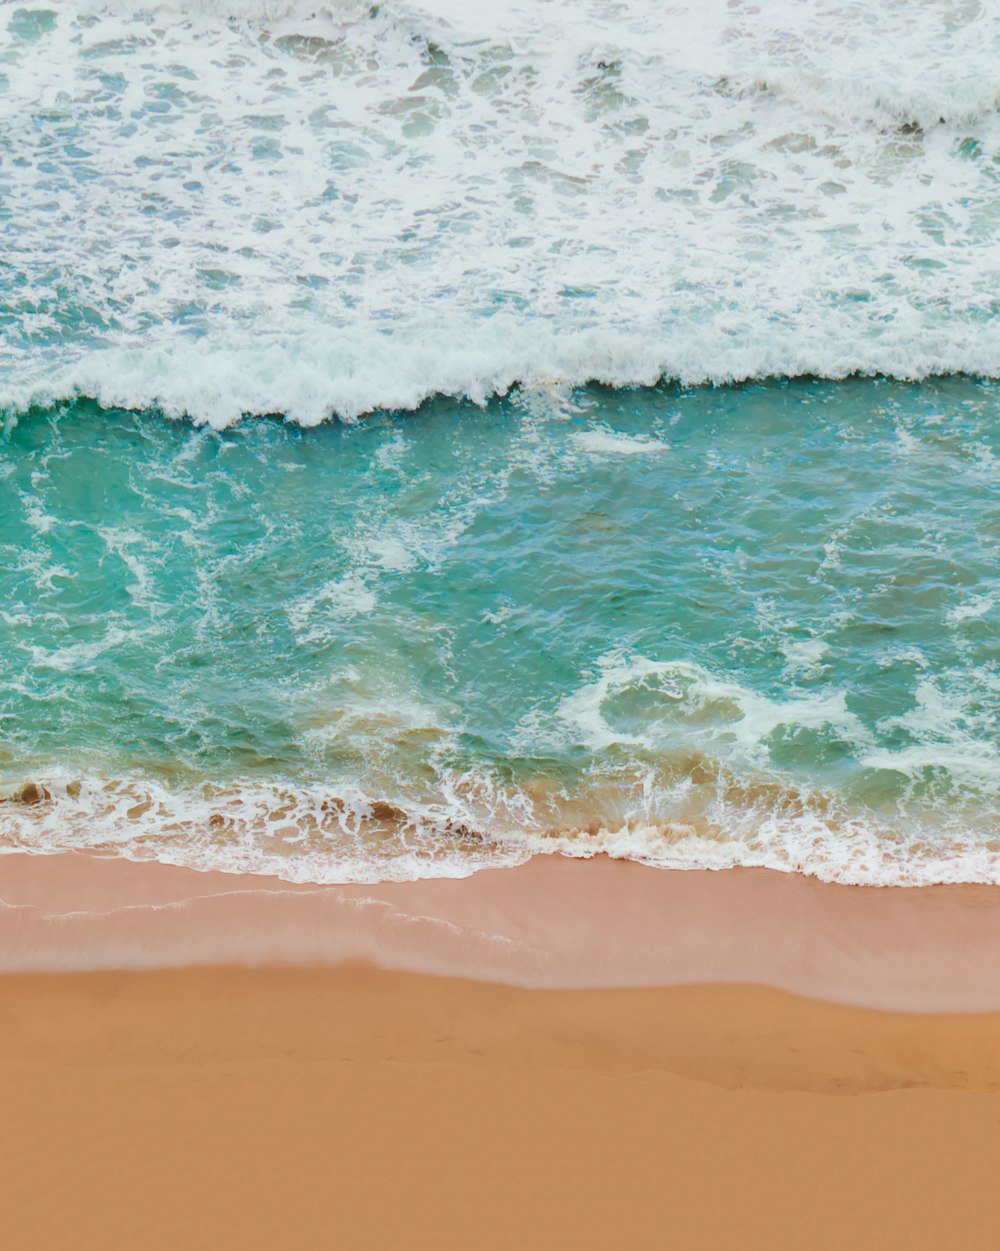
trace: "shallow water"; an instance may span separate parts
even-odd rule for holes
[[[848,881],[1000,880],[1000,674],[998,670],[1000,389],[955,377],[916,385],[877,380],[771,382],[724,389],[532,390],[486,406],[437,399],[415,413],[312,428],[254,418],[223,432],[82,402],[9,420],[0,453],[0,776],[11,799],[0,806],[0,839],[9,847],[97,846],[196,865],[256,869],[320,881],[468,872],[477,865],[518,861],[534,850],[610,851],[664,865],[766,864]]]
[[[460,873],[544,851],[607,852],[666,865],[764,864],[861,882],[1000,881],[997,429],[1000,365],[1000,10],[979,3],[661,0],[326,0],[83,0],[59,6],[0,5],[0,766],[0,849],[81,847],[325,882]]]

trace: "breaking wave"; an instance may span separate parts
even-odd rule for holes
[[[552,3],[394,0],[377,6],[224,0],[146,5],[119,2],[7,11],[2,47],[0,407],[15,411],[80,395],[136,409],[154,407],[222,427],[246,413],[281,413],[305,425],[380,408],[410,409],[435,392],[481,400],[519,384],[726,382],[761,376],[880,374],[911,379],[952,372],[1000,376],[1000,11],[974,3],[751,3],[564,0]]]

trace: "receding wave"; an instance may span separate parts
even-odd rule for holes
[[[4,212],[0,220],[0,407],[15,411],[80,395],[131,408],[156,407],[222,428],[246,413],[282,413],[306,425],[381,408],[413,408],[432,393],[484,399],[518,384],[725,382],[763,376],[878,374],[907,379],[952,372],[1000,376],[1000,120],[1000,12],[976,3],[774,4],[574,0],[552,3],[395,0],[381,6],[229,0],[147,5],[120,2],[7,11],[0,117]]]
[[[536,855],[555,854],[584,858],[601,854],[669,869],[756,867],[808,874],[830,882],[878,886],[1000,881],[1000,826],[988,822],[945,834],[932,822],[889,823],[869,813],[848,812],[837,798],[778,783],[742,781],[697,755],[659,796],[609,781],[576,795],[538,791],[500,793],[490,780],[465,778],[433,800],[409,805],[352,791],[282,782],[172,788],[143,779],[46,777],[45,781],[27,781],[0,798],[0,853],[77,851],[178,864],[198,869],[268,874],[290,881],[326,884],[466,876],[482,869],[516,865]]]

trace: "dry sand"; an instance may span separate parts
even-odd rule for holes
[[[340,959],[349,933],[402,963],[408,930],[417,937],[411,961],[446,959],[448,948],[425,939],[451,933],[454,956],[467,949],[458,900],[493,899],[488,942],[473,950],[488,982],[349,964],[306,967],[201,967],[7,974],[0,979],[0,1245],[21,1251],[226,1251],[329,1248],[370,1251],[633,1251],[785,1251],[976,1251],[997,1246],[1000,1208],[995,1176],[1000,1150],[1000,1013],[885,1011],[831,1004],[758,985],[727,985],[720,978],[724,954],[762,960],[766,931],[750,923],[753,908],[705,908],[759,889],[786,906],[767,923],[779,934],[783,920],[807,946],[760,968],[793,981],[811,968],[843,990],[855,960],[862,1000],[891,993],[897,962],[905,998],[952,999],[988,999],[1000,891],[892,892],[873,895],[746,876],[728,879],[593,866],[534,870],[517,878],[453,883],[461,892],[394,891],[391,912],[307,891],[278,893],[321,928],[323,951]],[[281,942],[303,954],[294,912],[260,910],[260,884],[220,892],[218,881],[53,859],[44,867],[0,858],[0,957],[7,968],[25,959],[33,934],[55,966],[90,959],[125,962],[130,931],[143,965],[180,963],[187,920],[207,942],[231,924],[243,938],[264,919],[284,918]],[[640,920],[604,937],[619,953],[600,978],[713,969],[712,984],[533,989],[501,982],[582,967],[559,950],[540,963],[547,928],[525,902],[552,888],[554,921],[568,922],[589,898],[580,870],[590,872],[589,917],[600,929],[604,891],[626,891]],[[659,966],[628,951],[643,930],[662,961],[673,921],[651,908],[657,898],[680,909],[687,935],[686,963]],[[919,942],[916,914],[943,931],[952,963],[930,960],[924,980],[904,938]],[[896,947],[870,951],[877,929],[847,935],[828,953],[838,924],[896,916]],[[692,965],[700,932],[708,964]]]
[[[61,975],[9,975],[0,982],[0,1203],[4,1246],[30,1251],[247,1251],[306,1248],[394,1251],[605,1251],[613,1248],[832,1251],[976,1251],[997,1246],[1000,1057],[1000,1016],[907,1016],[824,1005],[772,990],[742,987],[542,991],[350,968],[346,969],[218,969]]]

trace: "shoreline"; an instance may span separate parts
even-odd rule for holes
[[[468,878],[322,887],[73,853],[44,856],[17,853],[0,856],[0,974],[242,965],[331,966],[363,962],[392,971],[446,976],[532,988],[616,988],[731,983],[762,985],[829,1002],[891,1011],[984,1012],[1000,1010],[1000,888],[974,885],[907,888],[842,886],[769,870],[670,871],[599,857],[583,862],[552,855],[512,868],[482,870]]]

